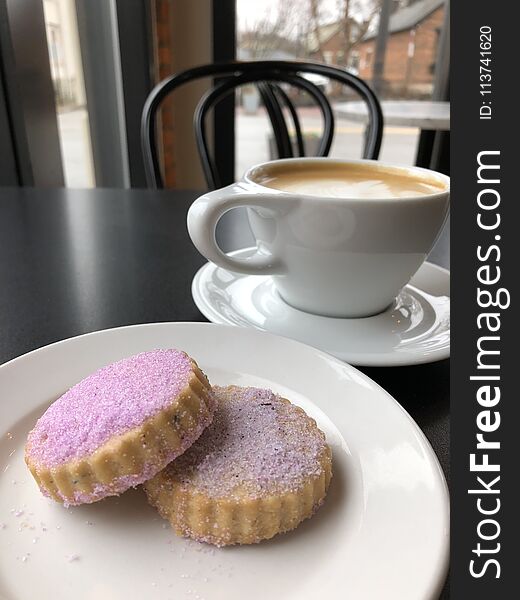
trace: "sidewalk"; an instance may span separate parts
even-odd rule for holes
[[[236,176],[240,177],[250,166],[269,159],[268,146],[268,136],[270,132],[270,122],[262,106],[255,115],[247,115],[239,108],[237,109],[236,126]],[[417,128],[395,127],[386,127],[384,131],[382,148],[379,159],[406,165],[414,165],[419,132]],[[336,119],[335,126],[335,134],[330,156],[337,158],[360,158],[362,146],[364,128],[358,123],[350,122],[344,119]],[[321,133],[321,120],[319,108],[302,108],[299,113],[304,132]]]

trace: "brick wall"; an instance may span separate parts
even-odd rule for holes
[[[443,7],[440,7],[420,23],[413,29],[392,34],[388,38],[385,60],[384,77],[385,82],[390,92],[408,95],[426,95],[431,94],[434,75],[433,69],[436,58],[439,35],[443,22]],[[375,38],[358,44],[358,49],[360,57],[360,66],[359,73],[360,77],[368,81],[372,80],[372,73],[374,62]],[[412,57],[408,54],[410,47],[414,49]]]
[[[443,6],[434,12],[424,21],[416,27],[414,60],[412,66],[411,81],[419,83],[432,82],[434,77],[434,68],[437,52],[440,33],[443,23]]]

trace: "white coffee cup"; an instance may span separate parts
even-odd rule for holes
[[[286,303],[303,311],[335,317],[363,317],[379,313],[387,308],[425,260],[436,240],[446,219],[449,206],[449,176],[416,167],[400,167],[377,161],[360,161],[319,158],[299,158],[274,161],[250,168],[240,182],[205,194],[195,201],[188,212],[188,229],[193,243],[206,258],[225,269],[244,274],[273,276],[277,291]],[[327,167],[340,168],[359,165],[376,172],[387,171],[435,183],[438,187],[431,193],[401,197],[331,197],[277,190],[259,183],[273,169],[279,168],[300,170],[323,166],[326,160]],[[217,245],[215,235],[216,224],[225,212],[238,207],[247,207],[251,228],[257,242],[257,250],[249,259],[227,256]]]

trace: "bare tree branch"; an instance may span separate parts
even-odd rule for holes
[[[366,34],[375,17],[379,10],[379,0],[337,0],[336,5],[337,18],[335,22],[338,27],[337,31],[341,34],[344,58],[346,65],[351,50],[356,47]],[[321,9],[324,0],[309,0],[310,21],[312,25],[311,38],[312,42],[312,54],[324,62],[324,52],[323,45],[325,41],[320,33],[324,24]]]
[[[251,27],[239,33],[239,43],[242,47],[246,47],[249,51],[251,58],[256,59],[264,58],[268,55],[277,50],[283,50],[290,47],[296,47],[295,34],[298,24],[297,11],[299,4],[298,0],[284,0],[278,4],[278,10],[269,9],[265,11],[263,18],[258,21]]]
[[[321,31],[320,8],[321,0],[309,0],[310,16],[310,21],[312,24],[312,34],[315,39],[313,42],[315,41],[316,48],[314,52],[319,57],[322,62],[325,62],[325,60],[322,46]]]
[[[380,0],[336,0],[336,10],[331,12],[329,4],[325,4],[324,0],[280,0],[277,10],[268,10],[262,19],[239,33],[239,45],[248,50],[252,59],[260,59],[270,55],[274,52],[284,50],[295,55],[303,57],[312,56],[325,63],[323,25],[337,25],[336,31],[341,35],[341,43],[345,64],[348,64],[349,54],[364,37],[378,12],[380,4]]]

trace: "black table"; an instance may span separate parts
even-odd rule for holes
[[[101,329],[138,323],[170,321],[205,321],[192,300],[190,286],[195,272],[205,261],[191,245],[185,225],[187,208],[199,194],[192,192],[129,190],[0,189],[0,363],[44,345],[69,337]],[[392,394],[414,418],[430,441],[449,481],[449,360],[428,365],[395,368],[361,368],[364,372]],[[222,221],[218,234],[219,242],[226,251],[252,244],[244,214],[230,215]],[[449,266],[449,232],[446,227],[429,259],[443,266]]]

